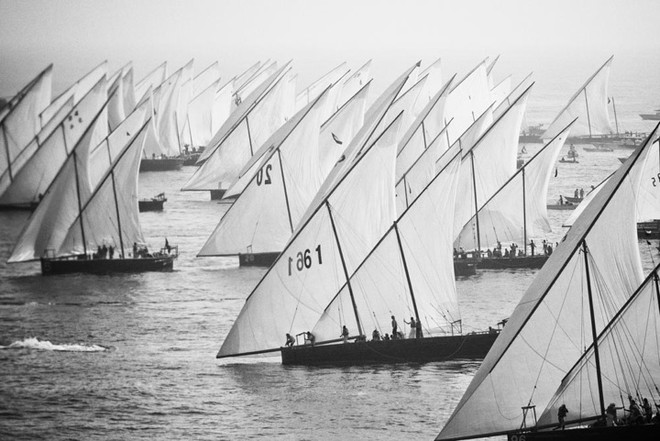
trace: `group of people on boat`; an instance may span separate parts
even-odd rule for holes
[[[592,426],[594,427],[603,426],[611,427],[616,426],[651,424],[660,425],[660,404],[654,403],[655,407],[655,414],[647,398],[640,398],[641,408],[630,394],[628,395],[629,405],[627,409],[623,406],[617,407],[615,403],[610,403],[605,411],[605,415],[597,420]],[[564,403],[558,408],[558,415],[559,429],[563,430],[565,427],[565,419],[569,411]],[[617,417],[617,410],[624,410],[624,415],[621,419]]]
[[[480,257],[493,258],[507,258],[524,257],[527,255],[526,250],[520,249],[516,243],[512,243],[508,248],[504,248],[499,240],[496,246],[491,250],[489,247],[485,252],[472,252],[472,255],[480,255]],[[548,256],[552,254],[558,243],[556,242],[554,248],[551,243],[544,239],[542,242],[543,251],[543,255]],[[459,249],[454,248],[454,259],[463,259],[467,258],[468,252],[467,254],[461,246]],[[528,245],[530,250],[530,255],[533,256],[537,255],[536,250],[537,246],[533,239],[532,239]]]
[[[92,257],[94,260],[101,259],[113,259],[115,250],[113,246],[112,245],[108,246],[107,247],[104,243],[101,247],[100,244],[97,249],[97,252],[93,253]]]

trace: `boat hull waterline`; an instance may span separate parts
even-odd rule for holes
[[[173,262],[176,256],[172,255],[159,256],[139,258],[111,259],[92,259],[70,258],[41,258],[41,265],[42,275],[48,275],[78,273],[105,274],[120,273],[130,273],[158,271],[163,272],[173,270]]]

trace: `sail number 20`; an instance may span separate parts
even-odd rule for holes
[[[293,257],[288,257],[288,273],[290,277],[294,268],[299,272],[312,267],[314,263],[312,257],[312,252],[309,248],[305,250],[297,253],[295,258]],[[323,264],[322,259],[321,245],[319,244],[315,249],[317,257],[317,264],[319,265]]]
[[[271,175],[270,174],[272,169],[272,165],[271,164],[267,164],[266,166],[260,169],[259,170],[256,175],[256,181],[258,186],[262,186],[262,182],[265,185],[270,185],[272,181],[271,179]],[[265,178],[264,180],[264,176],[265,174]],[[265,168],[265,173],[264,171]]]

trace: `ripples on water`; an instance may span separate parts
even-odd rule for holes
[[[6,259],[28,215],[22,212],[0,212],[0,408],[0,439],[231,439],[242,438],[321,439],[430,439],[435,437],[455,406],[477,368],[477,363],[437,363],[388,366],[336,368],[283,367],[278,358],[219,362],[213,358],[249,292],[265,271],[261,269],[241,269],[232,258],[194,258],[227,206],[208,201],[208,193],[182,193],[177,191],[194,170],[188,167],[181,172],[140,174],[141,195],[150,196],[165,190],[168,198],[164,212],[140,214],[145,234],[153,247],[162,245],[166,236],[171,244],[179,244],[181,254],[173,272],[114,276],[77,275],[41,277],[38,264],[6,265]],[[536,271],[485,272],[457,282],[465,331],[485,328],[510,315]],[[549,193],[550,199],[599,182],[620,164],[616,157],[630,154],[629,150],[589,153],[579,147],[580,165],[558,164],[558,178],[552,178]],[[550,211],[554,232],[548,239],[558,242],[566,231],[560,226],[570,211]],[[647,252],[644,262],[647,269],[653,263]],[[528,145],[529,155],[539,146]]]

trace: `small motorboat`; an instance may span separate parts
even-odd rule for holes
[[[150,199],[142,199],[138,201],[139,209],[140,212],[153,211],[163,211],[163,205],[167,200],[164,193],[161,193]]]

